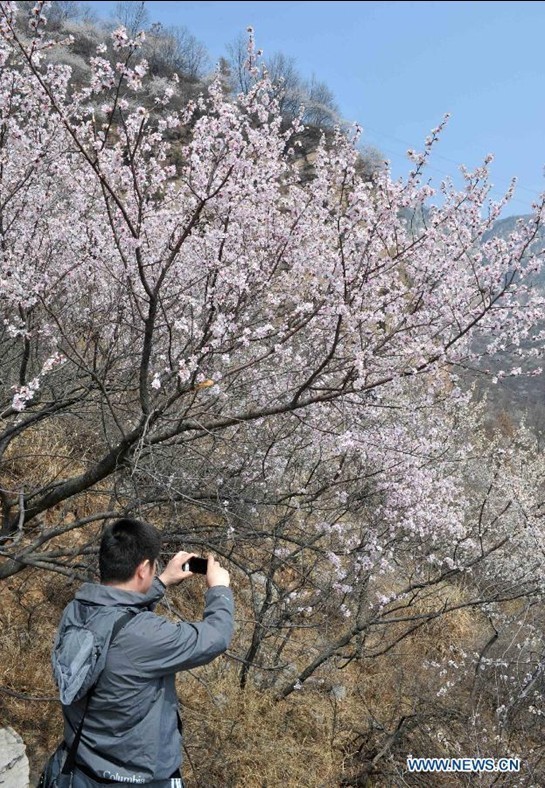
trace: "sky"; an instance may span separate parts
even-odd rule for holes
[[[363,125],[363,143],[377,148],[390,163],[393,177],[403,177],[411,167],[405,153],[410,147],[420,151],[429,132],[449,112],[452,116],[433,155],[428,173],[434,185],[449,175],[459,184],[459,168],[462,164],[471,169],[479,166],[488,153],[495,155],[491,169],[494,200],[501,196],[515,175],[518,183],[515,197],[505,215],[527,213],[545,187],[545,60],[542,55],[545,26],[545,2],[493,2],[429,1],[425,2],[291,1],[228,2],[147,0],[146,5],[151,22],[184,26],[205,45],[211,56],[211,69],[227,48],[250,25],[254,28],[256,43],[266,57],[279,52],[294,58],[301,76],[324,81],[333,92],[343,120]],[[102,17],[110,17],[117,2],[85,2]]]

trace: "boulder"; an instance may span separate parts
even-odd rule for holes
[[[24,743],[21,737],[10,727],[0,728],[0,784],[1,788],[28,788],[29,784],[29,764]]]

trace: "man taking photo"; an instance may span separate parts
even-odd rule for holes
[[[155,575],[161,544],[160,534],[152,525],[132,519],[122,519],[105,528],[99,552],[100,584],[85,583],[64,611],[56,640],[53,656],[54,673],[59,687],[65,723],[65,741],[68,747],[73,743],[82,719],[81,738],[77,746],[73,788],[97,788],[104,785],[135,784],[162,788],[181,787],[181,728],[175,684],[175,673],[208,663],[228,648],[233,632],[233,598],[228,573],[212,556],[208,557],[204,616],[202,621],[174,623],[152,611],[168,587],[179,583],[192,575],[184,566],[193,554],[180,551],[172,558],[160,576]]]

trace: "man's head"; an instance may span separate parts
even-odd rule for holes
[[[117,521],[105,529],[102,538],[99,553],[99,567],[101,583],[109,585],[132,585],[133,590],[145,592],[151,586],[155,570],[155,564],[159,556],[161,548],[161,541],[160,534],[154,526],[134,519],[125,518]]]

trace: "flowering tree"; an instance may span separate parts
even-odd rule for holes
[[[298,153],[303,126],[297,119],[285,130],[273,87],[258,71],[250,33],[248,63],[252,86],[235,101],[224,95],[219,74],[203,97],[179,113],[168,108],[178,89],[174,80],[150,111],[138,103],[147,64],[137,57],[142,35],[131,40],[122,27],[112,34],[119,61],[112,67],[99,46],[88,85],[73,85],[69,68],[47,60],[54,43],[45,34],[47,3],[37,3],[30,16],[30,32],[16,20],[16,3],[0,2],[0,214],[1,480],[0,579],[32,566],[83,578],[96,546],[96,526],[123,512],[161,522],[167,543],[215,548],[245,574],[256,621],[246,633],[240,680],[244,687],[251,668],[265,668],[280,697],[287,697],[332,658],[380,655],[441,612],[536,592],[542,580],[535,566],[514,569],[508,558],[517,538],[524,549],[542,544],[522,471],[514,475],[505,503],[490,480],[475,488],[475,466],[487,454],[494,469],[500,448],[478,444],[478,419],[463,374],[508,348],[524,359],[538,355],[544,337],[536,327],[544,299],[531,285],[541,261],[527,253],[542,223],[543,205],[504,240],[489,235],[512,191],[500,203],[488,203],[488,161],[465,177],[462,192],[444,182],[438,206],[428,204],[434,193],[422,175],[442,125],[431,133],[407,180],[393,181],[387,169],[363,178],[354,139],[340,130],[324,138],[313,155],[312,178],[302,177]],[[465,597],[426,608],[425,594],[473,571],[474,585]],[[317,633],[311,653],[297,641],[298,626]],[[502,581],[491,587],[483,579],[493,562]]]

